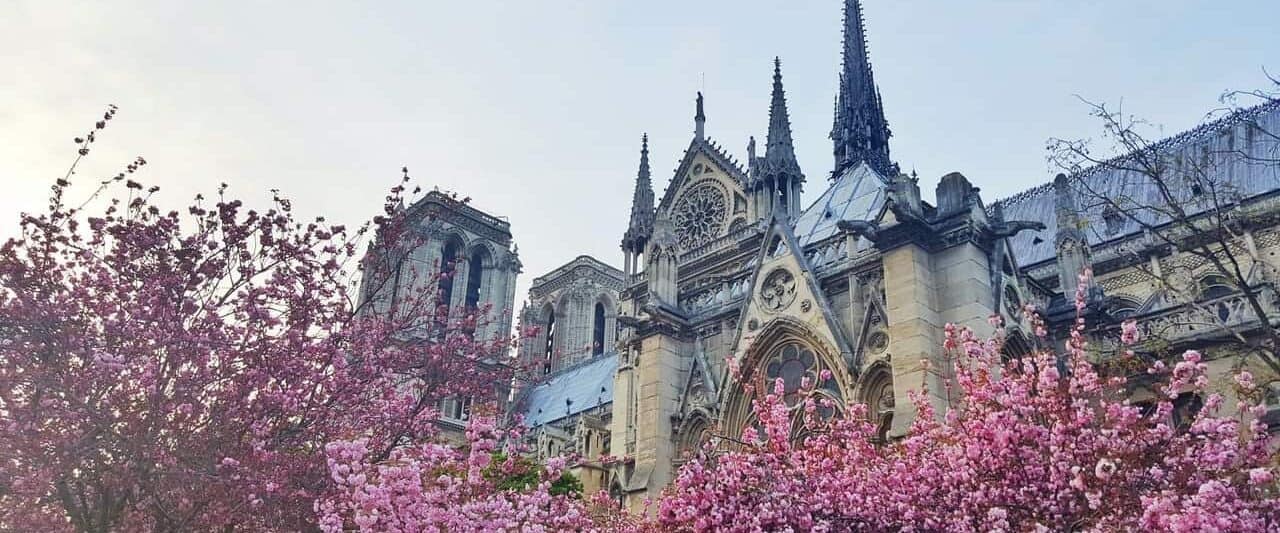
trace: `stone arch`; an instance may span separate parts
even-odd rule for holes
[[[592,335],[592,356],[610,352],[616,340],[617,328],[616,322],[617,316],[617,305],[612,296],[607,292],[600,292],[594,300],[592,307],[593,312],[591,329]]]
[[[1109,303],[1108,308],[1111,315],[1116,318],[1125,319],[1137,314],[1143,305],[1139,298],[1124,294],[1116,294]]]
[[[1020,330],[1013,329],[1006,332],[1005,338],[1001,350],[1001,357],[1003,362],[1019,359],[1032,353],[1033,349],[1032,344]]]
[[[1215,299],[1227,296],[1236,292],[1235,285],[1223,275],[1215,273],[1210,273],[1199,277],[1198,282],[1199,298],[1203,300]]]
[[[893,419],[897,408],[895,404],[895,396],[892,370],[889,364],[883,361],[876,361],[864,372],[859,384],[858,401],[867,407],[866,418],[875,425],[877,436],[881,441],[886,440],[893,423]]]
[[[843,406],[848,397],[849,383],[839,352],[809,326],[791,317],[779,316],[769,321],[746,349],[738,362],[740,376],[726,375],[720,390],[727,392],[722,396],[720,412],[724,414],[725,430],[739,432],[752,417],[750,401],[766,387],[772,387],[774,378],[782,377],[788,394],[794,391],[798,379],[807,378],[815,381],[815,390],[819,395],[831,398],[837,407]],[[818,378],[822,370],[830,370],[833,378],[824,382]],[[806,351],[813,357],[811,363],[806,356]]]
[[[443,305],[451,309],[460,298],[459,284],[457,278],[460,263],[465,264],[466,241],[455,233],[445,236],[441,241],[437,259],[438,279],[436,280],[438,305]]]
[[[463,296],[463,305],[468,308],[474,308],[490,300],[488,292],[492,286],[493,256],[488,246],[483,243],[477,243],[467,250],[465,268],[458,273],[462,279],[462,285],[465,289]]]
[[[675,461],[682,462],[694,456],[710,436],[713,425],[713,418],[704,408],[695,408],[689,412],[681,424],[675,436],[676,440],[676,448]]]

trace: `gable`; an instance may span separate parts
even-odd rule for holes
[[[734,212],[739,199],[743,201],[742,211],[745,212],[745,198],[742,185],[746,178],[742,170],[730,157],[708,141],[702,141],[695,139],[690,145],[676,169],[657,207],[659,215],[670,214],[670,209],[676,198],[686,191],[701,184],[713,181],[719,184],[727,194],[728,211]]]
[[[823,293],[791,230],[789,220],[774,218],[762,244],[749,286],[751,291],[743,305],[736,330],[738,335],[733,344],[733,356],[739,365],[751,365],[752,353],[766,347],[754,345],[757,340],[769,335],[775,329],[786,329],[794,335],[800,335],[830,356],[831,365],[849,374],[853,352],[830,304]]]

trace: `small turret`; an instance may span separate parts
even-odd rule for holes
[[[804,177],[795,154],[782,80],[779,58],[775,57],[768,132],[766,139],[766,151],[764,157],[755,157],[754,138],[749,146],[750,179],[747,187],[753,203],[754,217],[766,218],[778,207],[793,216],[799,213],[799,202]]]
[[[638,258],[644,251],[653,231],[654,219],[654,194],[651,181],[646,132],[642,137],[642,144],[640,162],[635,184],[629,225],[622,240],[621,247],[624,253],[624,273],[628,276],[639,271]]]

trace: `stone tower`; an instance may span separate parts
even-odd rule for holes
[[[484,309],[489,313],[482,326],[473,333],[481,338],[507,334],[511,329],[516,278],[522,268],[507,220],[484,212],[449,194],[434,190],[402,211],[407,218],[411,233],[405,240],[412,250],[387,250],[377,244],[372,245],[366,257],[366,266],[371,258],[396,257],[390,279],[377,280],[366,267],[361,289],[361,299],[374,300],[369,307],[373,312],[387,312],[397,300],[434,291],[450,311],[449,321],[459,318],[469,310]],[[489,399],[458,398],[446,400],[442,406],[441,424],[446,432],[460,438],[471,404],[476,400],[488,401]],[[495,399],[505,403],[509,383],[495,384]],[[508,356],[504,353],[493,355],[494,364]]]
[[[523,330],[537,332],[532,338],[523,340],[519,353],[520,366],[527,380],[532,381],[608,352],[612,352],[616,340],[619,293],[623,285],[623,272],[592,257],[583,255],[533,280],[528,300],[521,313],[520,322]]]

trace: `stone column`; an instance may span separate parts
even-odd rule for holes
[[[634,511],[642,511],[644,498],[655,498],[674,478],[673,460],[676,454],[675,445],[671,437],[673,432],[671,417],[679,409],[681,377],[687,367],[685,354],[689,353],[688,344],[669,335],[658,333],[642,339],[636,368],[637,380],[635,467],[634,479],[630,485],[634,489],[642,489],[628,495],[628,507]]]
[[[925,250],[914,244],[906,244],[884,253],[883,257],[885,290],[890,340],[889,350],[894,384],[894,397],[896,409],[890,436],[904,435],[915,417],[908,391],[927,388],[935,409],[941,414],[947,405],[942,380],[938,373],[948,367],[941,356],[941,332],[944,324],[938,312],[937,291],[932,258]]]

